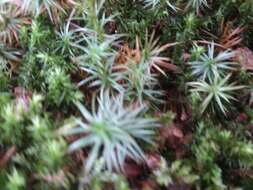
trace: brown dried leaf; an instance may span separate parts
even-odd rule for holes
[[[137,64],[140,63],[141,59],[141,53],[139,41],[138,37],[136,37],[136,49],[133,49],[129,47],[128,43],[126,43],[122,46],[118,52],[118,55],[116,56],[115,63],[119,65],[123,65],[127,63],[130,60]]]
[[[249,48],[245,47],[241,48],[237,48],[236,50],[236,54],[234,59],[241,64],[241,67],[245,70],[253,71],[253,53]]]
[[[162,144],[166,144],[168,146],[172,148],[176,148],[181,145],[183,141],[184,135],[181,129],[177,128],[174,124],[172,126],[168,127],[164,127],[160,129],[160,139]]]
[[[245,113],[241,113],[237,116],[236,121],[241,123],[247,121],[248,119],[248,117]]]
[[[146,156],[147,160],[148,161],[146,161],[149,168],[149,169],[153,170],[159,168],[160,163],[161,159],[161,155],[159,154],[153,153],[151,153]]]
[[[223,32],[220,38],[219,43],[220,44],[224,47],[222,48],[229,49],[229,48],[231,49],[238,45],[242,40],[241,35],[244,29],[244,28],[240,26],[234,29],[232,29],[232,27],[230,23],[228,23],[224,26],[226,27],[221,27],[223,28]]]
[[[137,163],[132,163],[133,162],[129,163],[125,163],[124,166],[124,174],[126,177],[131,179],[136,178],[142,175],[142,170],[143,170],[142,166],[135,164]]]
[[[4,155],[0,158],[0,168],[4,168],[5,166],[16,152],[16,146],[12,146],[12,147],[8,149]]]
[[[140,41],[138,37],[136,37],[135,49],[130,48],[128,44],[126,43],[122,46],[118,52],[118,54],[116,57],[114,62],[118,65],[123,65],[127,63],[128,61],[132,61],[134,63],[139,64],[141,61],[142,56],[142,52],[140,48]],[[151,65],[152,69],[154,69],[159,72],[164,73],[163,69],[170,71],[175,71],[180,72],[180,70],[176,65],[172,64],[170,59],[167,57],[163,57],[158,55],[153,57],[152,56]],[[155,50],[158,54],[164,51],[170,47],[177,45],[179,43],[168,43],[160,47],[156,47]],[[156,45],[158,39],[153,42],[155,46],[155,43]]]

